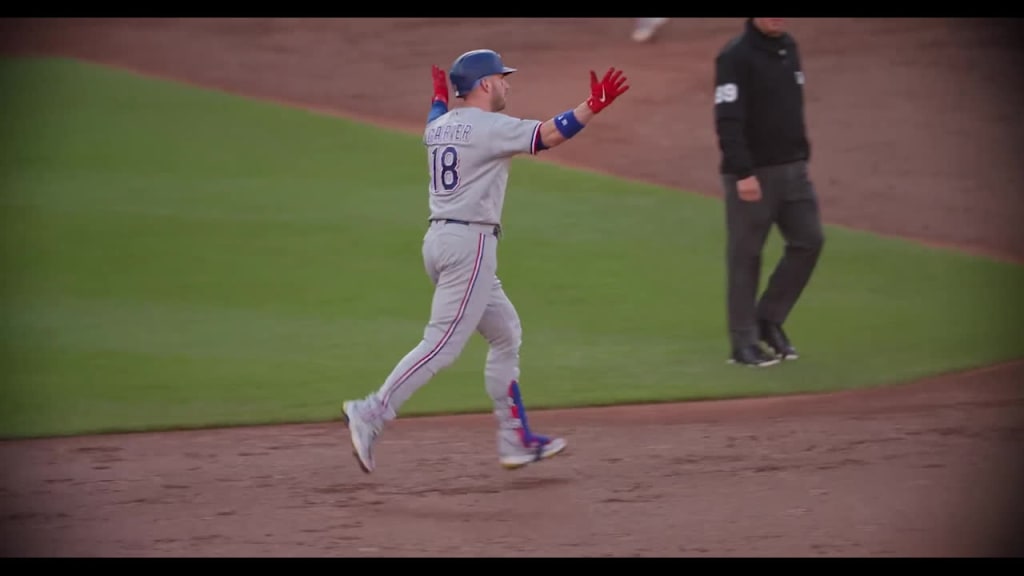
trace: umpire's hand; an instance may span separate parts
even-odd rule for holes
[[[756,176],[751,176],[737,181],[737,186],[738,194],[741,200],[749,202],[755,202],[760,200],[762,195],[760,186]]]

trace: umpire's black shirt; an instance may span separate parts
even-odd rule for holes
[[[751,175],[754,168],[810,159],[810,147],[805,128],[803,98],[803,74],[796,42],[788,33],[775,37],[767,36],[754,26],[753,19],[748,19],[743,33],[728,42],[716,57],[715,86],[715,124],[721,152],[720,172],[743,178]]]

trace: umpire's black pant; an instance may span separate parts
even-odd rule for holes
[[[783,324],[807,284],[816,265],[823,246],[823,235],[817,196],[807,172],[807,162],[802,161],[793,163],[756,169],[754,173],[760,184],[762,197],[758,202],[739,199],[735,176],[723,175],[727,228],[727,283],[728,324],[732,346],[739,347],[756,343],[758,339],[758,319]],[[762,252],[773,223],[777,225],[785,242],[785,251],[770,277],[763,295],[757,299],[762,263]]]

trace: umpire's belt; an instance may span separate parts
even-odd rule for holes
[[[454,219],[431,219],[429,222],[442,225],[449,224],[464,225],[473,230],[483,233],[490,234],[500,239],[502,231],[500,224],[480,223]]]

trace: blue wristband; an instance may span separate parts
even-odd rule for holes
[[[579,122],[576,117],[573,109],[571,109],[555,117],[554,122],[557,129],[566,139],[570,139],[583,129],[584,125]]]
[[[445,102],[438,100],[434,100],[431,105],[427,120],[428,124],[448,112],[448,108]]]

